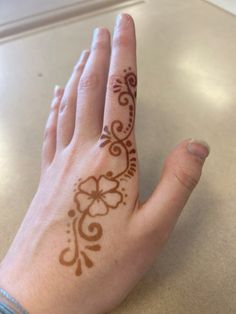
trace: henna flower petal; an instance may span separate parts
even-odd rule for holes
[[[84,192],[90,194],[93,192],[98,190],[97,182],[95,178],[93,177],[89,177],[89,178],[79,184],[78,189],[82,192]]]
[[[93,202],[94,201],[90,196],[90,195],[83,193],[79,193],[81,192],[77,193],[76,197],[76,201],[78,204],[78,209],[80,212],[84,212]]]
[[[89,214],[94,217],[95,216],[100,216],[98,215],[102,216],[107,214],[108,212],[108,208],[102,200],[98,199],[99,200],[94,201],[89,210]]]
[[[109,179],[103,175],[101,176],[100,176],[98,184],[99,184],[99,190],[103,192],[104,193],[105,193],[112,190],[117,188],[119,183],[115,180]]]
[[[102,197],[103,200],[107,206],[113,208],[113,209],[118,207],[118,205],[122,202],[123,198],[121,193],[117,191],[115,192],[108,192],[103,194]]]

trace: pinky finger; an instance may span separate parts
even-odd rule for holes
[[[56,150],[56,145],[57,141],[56,137],[57,135],[57,131],[58,113],[60,104],[64,91],[64,89],[58,86],[56,86],[54,92],[54,96],[53,100],[51,104],[51,108],[45,129],[44,136],[42,151],[41,164],[42,171],[48,166],[50,165],[54,158]]]

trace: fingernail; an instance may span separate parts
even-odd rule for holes
[[[116,19],[116,26],[119,26],[121,24],[122,20],[122,14],[119,14]]]
[[[100,41],[106,41],[108,38],[109,33],[107,29],[102,27],[99,27],[94,30],[93,37],[92,46],[97,44],[98,39]]]
[[[187,147],[188,151],[192,154],[198,157],[203,160],[209,155],[210,151],[210,146],[205,141],[201,140],[199,140],[191,139],[188,144]]]
[[[122,25],[127,26],[127,24],[130,24],[132,20],[131,16],[125,13],[121,13],[123,14],[119,14],[116,19],[116,27],[118,27]]]
[[[57,97],[61,96],[63,90],[62,89],[59,85],[56,85],[54,89],[54,96]]]
[[[88,56],[90,52],[87,48],[86,50],[82,50],[84,51],[82,52],[80,57],[79,60],[80,63],[84,63],[85,59],[87,59]]]
[[[100,31],[100,28],[96,28],[95,30],[94,28],[93,35],[93,41],[96,40],[99,35]]]
[[[100,39],[102,36],[102,38],[107,36],[108,31],[107,29],[102,27],[99,27],[95,29],[93,35],[93,39],[96,40],[97,40],[98,36]]]
[[[82,63],[83,66],[86,62],[90,53],[90,51],[86,49],[87,50],[83,50],[83,52],[81,54],[79,59],[74,68],[76,71]]]

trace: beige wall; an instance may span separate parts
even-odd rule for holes
[[[17,35],[30,30],[40,27],[45,27],[57,23],[62,23],[69,19],[81,17],[93,13],[97,14],[98,11],[103,11],[116,7],[116,8],[127,5],[128,3],[142,2],[142,0],[72,0],[43,0],[39,1],[35,0],[23,0],[20,2],[17,0],[0,0],[0,41],[2,41],[9,38],[9,36],[16,38]]]
[[[116,2],[118,3],[123,1],[121,0],[112,1],[106,0],[39,0],[41,1],[35,0],[22,0],[19,4],[19,0],[0,0],[0,24],[8,23],[16,21],[20,19],[24,19],[28,17],[40,14],[46,14],[48,11],[61,9],[72,6],[79,6],[100,3],[106,2],[106,5],[109,5],[109,2]]]

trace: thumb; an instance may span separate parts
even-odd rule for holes
[[[136,218],[142,226],[143,233],[159,232],[159,238],[161,238],[165,241],[174,227],[183,208],[194,188],[197,184],[200,178],[204,162],[210,151],[208,144],[203,141],[191,140],[185,140],[178,145],[170,154],[166,159],[164,165],[160,181],[155,190],[148,200],[142,205],[136,213]]]

